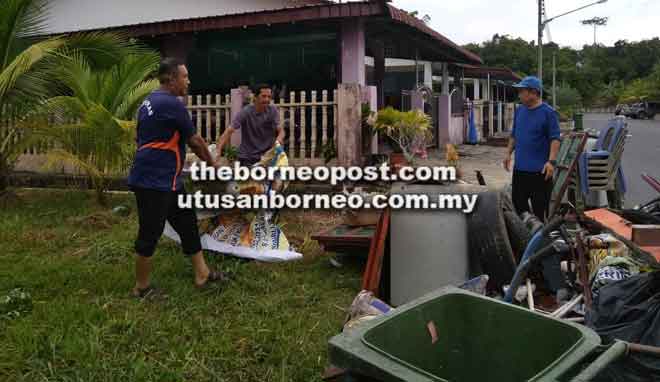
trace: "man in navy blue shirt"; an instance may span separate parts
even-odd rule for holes
[[[511,155],[515,150],[515,157],[512,184],[512,199],[518,214],[530,211],[529,201],[531,201],[532,211],[541,221],[545,220],[548,210],[553,184],[553,176],[560,144],[560,131],[557,114],[549,105],[541,101],[541,83],[538,78],[532,76],[524,78],[519,84],[514,85],[518,90],[519,97],[522,105],[518,107],[515,113],[513,128],[509,142],[507,156],[504,161],[505,170],[510,171]]]
[[[134,295],[141,298],[161,293],[150,285],[151,259],[158,241],[163,232],[167,220],[180,236],[184,254],[191,258],[196,286],[201,287],[223,278],[221,273],[209,269],[203,256],[197,224],[195,210],[179,208],[178,197],[184,193],[181,171],[184,163],[186,143],[199,158],[217,167],[204,139],[196,132],[187,110],[178,97],[186,96],[189,82],[187,68],[180,62],[171,58],[164,58],[160,65],[158,74],[161,87],[150,94],[144,101],[138,111],[137,122],[137,150],[134,162],[129,175],[128,183],[136,197],[139,222],[139,232],[135,243],[136,259],[136,284],[133,290]]]

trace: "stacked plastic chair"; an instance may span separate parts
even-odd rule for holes
[[[598,139],[592,151],[585,151],[580,156],[578,165],[579,171],[579,182],[582,195],[585,197],[592,191],[617,191],[621,194],[626,193],[626,185],[621,164],[621,160],[628,133],[627,125],[625,117],[617,117],[607,122],[608,126],[600,132]]]

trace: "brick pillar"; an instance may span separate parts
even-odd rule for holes
[[[231,114],[230,114],[232,122],[244,106],[244,100],[246,95],[244,89],[237,88],[235,89],[231,89],[230,95],[231,103]],[[240,130],[234,132],[232,136],[230,141],[233,146],[240,146],[241,142],[241,134]]]

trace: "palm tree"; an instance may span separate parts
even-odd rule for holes
[[[105,192],[111,177],[125,174],[132,160],[135,149],[135,114],[145,97],[160,85],[158,80],[148,78],[158,68],[159,56],[157,52],[145,51],[125,56],[115,65],[105,70],[93,70],[82,55],[75,55],[55,72],[55,78],[69,89],[70,94],[54,97],[45,102],[43,110],[45,115],[54,116],[56,121],[54,125],[38,128],[36,137],[54,142],[58,147],[48,152],[49,164],[68,163],[87,174],[91,180],[97,195],[98,202],[102,205],[106,204]]]
[[[0,68],[0,126],[6,126],[0,135],[0,199],[7,197],[8,176],[27,141],[25,136],[29,129],[25,129],[35,108],[46,99],[59,93],[63,88],[57,81],[53,81],[53,71],[72,54],[77,54],[85,58],[91,67],[104,68],[115,64],[124,54],[136,50],[122,35],[94,33],[65,37],[38,38],[34,36],[43,36],[45,21],[48,15],[47,0],[0,0]]]

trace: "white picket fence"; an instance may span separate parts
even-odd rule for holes
[[[323,148],[334,139],[337,123],[337,90],[330,92],[326,90],[320,91],[308,91],[290,92],[288,98],[282,98],[274,104],[279,108],[280,124],[285,130],[285,148],[290,161],[295,164],[316,165],[323,163]],[[187,98],[187,107],[199,134],[209,143],[216,142],[218,137],[230,126],[233,116],[232,104],[230,95],[194,95]]]
[[[220,94],[212,95],[208,94],[206,95],[189,95],[187,98],[186,106],[199,134],[209,143],[214,142],[217,138],[231,123],[231,95],[220,96]]]
[[[291,163],[297,165],[319,165],[324,163],[323,148],[331,142],[336,142],[335,137],[338,116],[337,107],[337,90],[330,91],[326,90],[320,91],[308,91],[290,92],[288,97],[283,97],[274,104],[278,107],[280,119],[280,125],[284,127],[286,133],[285,148]],[[209,143],[214,143],[221,134],[230,126],[233,117],[240,109],[232,110],[231,95],[207,94],[205,95],[189,95],[185,101],[189,113],[198,133]],[[24,152],[24,156],[32,156],[46,153],[53,146],[48,143],[30,148]],[[3,118],[0,122],[0,138],[4,137],[9,129],[9,121]]]

